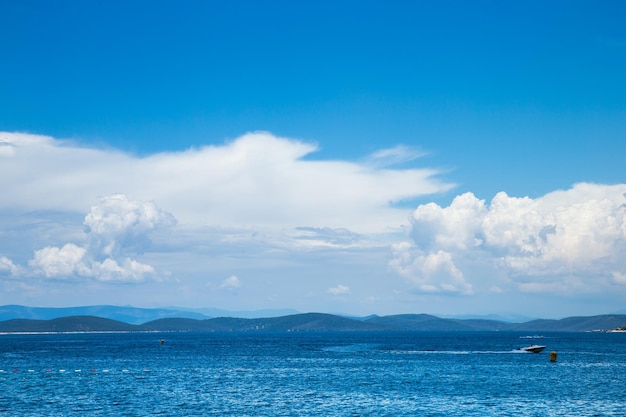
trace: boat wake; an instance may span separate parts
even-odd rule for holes
[[[510,354],[527,353],[527,352],[516,349],[512,350],[494,351],[472,351],[444,350],[421,350],[399,351],[389,351],[393,354],[414,355],[427,355],[431,354],[436,355],[460,355],[483,354]]]

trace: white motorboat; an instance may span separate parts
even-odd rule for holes
[[[524,347],[519,348],[518,350],[520,350],[531,353],[538,353],[542,351],[546,348],[546,346],[538,345],[531,344],[530,346]]]

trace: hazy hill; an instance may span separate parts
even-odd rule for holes
[[[131,324],[140,324],[161,318],[171,318],[178,317],[198,319],[205,319],[211,317],[198,312],[170,309],[150,309],[130,307],[104,305],[58,308],[34,307],[29,307],[17,305],[0,306],[0,321],[15,319],[24,319],[47,320],[64,317],[73,316],[95,316],[123,322]]]
[[[335,315],[318,313],[309,313],[277,317],[252,319],[225,317],[198,320],[187,318],[166,318],[149,321],[141,325],[136,325],[104,318],[91,316],[72,316],[47,320],[13,319],[0,322],[0,332],[78,332],[101,331],[157,331],[238,332],[265,331],[283,332],[298,331],[520,331],[528,332],[608,330],[626,326],[626,315],[609,315],[585,317],[571,317],[559,320],[535,320],[524,323],[509,323],[492,320],[470,319],[447,319],[425,314],[409,314],[378,317],[372,316],[366,319],[354,319]]]
[[[368,323],[377,324],[392,328],[409,331],[465,331],[488,330],[506,330],[511,324],[494,320],[474,319],[446,319],[426,314],[404,314],[402,315],[393,315],[381,317],[376,316],[365,321]]]
[[[248,311],[230,311],[211,308],[195,309],[178,307],[156,308],[141,308],[126,306],[98,305],[94,306],[62,307],[58,308],[50,307],[30,307],[18,305],[5,305],[0,307],[0,321],[15,319],[29,319],[46,320],[63,317],[86,315],[96,316],[133,324],[141,324],[163,318],[187,318],[200,320],[215,317],[228,317],[257,318],[276,317],[297,314],[293,309],[272,309]]]
[[[614,329],[618,327],[626,325],[626,315],[598,315],[600,316],[580,317],[570,317],[558,320],[534,320],[529,322],[516,324],[511,327],[512,330],[527,331],[588,331]]]
[[[256,319],[230,318],[217,318],[201,320],[181,318],[160,319],[148,322],[142,325],[134,325],[103,318],[88,316],[75,316],[46,320],[16,319],[0,322],[0,332],[84,332],[107,331],[180,331],[219,332],[276,331],[280,332],[295,331],[368,331],[391,330],[383,326],[363,322],[329,314],[309,313],[274,318]]]
[[[175,310],[179,310],[198,313],[207,316],[204,318],[219,317],[255,318],[280,317],[290,315],[299,314],[299,312],[293,309],[272,309],[250,310],[228,310],[213,308],[197,308],[169,307],[169,309]]]
[[[14,319],[0,322],[0,332],[83,332],[106,331],[136,331],[141,330],[141,326],[134,325],[104,318],[89,316],[73,316],[48,320]]]
[[[240,318],[230,318],[226,317],[203,320],[175,319],[162,319],[146,323],[142,327],[149,330],[186,331],[322,331],[358,331],[389,330],[384,326],[373,324],[334,315],[318,313],[307,313],[271,318],[248,319]]]

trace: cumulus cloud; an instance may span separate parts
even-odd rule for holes
[[[411,216],[411,241],[395,245],[390,266],[400,274],[416,284],[419,289],[426,291],[452,291],[471,292],[472,283],[486,278],[468,275],[478,264],[482,271],[489,270],[492,276],[503,275],[519,289],[530,292],[547,291],[560,292],[589,290],[597,286],[622,284],[626,263],[623,254],[626,247],[626,185],[604,185],[581,183],[568,190],[550,193],[537,199],[511,197],[503,192],[497,194],[488,205],[470,193],[457,196],[447,208],[432,203],[419,206]]]
[[[224,280],[220,286],[220,288],[228,290],[233,290],[237,289],[241,287],[241,283],[238,277],[234,275],[231,276]]]
[[[130,256],[141,253],[149,246],[148,234],[159,228],[169,227],[176,223],[172,215],[159,209],[153,202],[130,201],[125,195],[117,194],[99,199],[99,204],[92,207],[84,222],[87,244],[83,247],[70,242],[61,247],[50,246],[36,251],[32,260],[29,261],[29,266],[34,274],[56,279],[72,279],[91,278],[105,282],[140,282],[153,275],[155,271],[153,267],[139,262]]]
[[[328,288],[327,292],[335,296],[346,295],[350,293],[350,290],[348,286],[342,284],[338,284],[336,287]]]
[[[457,268],[452,259],[452,255],[442,250],[429,253],[422,251],[408,243],[404,242],[392,246],[393,258],[389,265],[397,272],[413,284],[420,292],[442,292],[472,294],[473,290],[472,286],[466,282],[463,273]]]
[[[19,268],[18,266],[14,264],[12,260],[4,256],[0,256],[0,276],[5,275],[13,276],[17,276],[19,273]]]
[[[345,228],[358,233],[383,233],[406,222],[406,212],[392,203],[451,189],[452,185],[438,180],[438,171],[431,169],[393,169],[374,164],[337,160],[314,160],[309,157],[319,149],[315,143],[279,137],[261,132],[247,134],[222,145],[214,145],[177,152],[167,152],[140,157],[113,150],[93,149],[49,137],[16,133],[2,133],[3,149],[7,149],[0,165],[0,188],[9,198],[0,199],[0,210],[56,210],[85,212],[98,196],[122,193],[144,201],[157,201],[164,210],[175,214],[180,223],[192,226],[249,227],[257,229],[291,229],[296,227]],[[415,159],[419,154],[409,148],[395,148],[374,153],[370,160],[405,161]]]
[[[36,251],[33,258],[28,264],[36,274],[40,274],[48,278],[64,277],[85,276],[91,275],[90,268],[84,263],[84,256],[87,250],[72,243],[68,243],[62,247],[47,247]]]
[[[172,226],[177,222],[171,214],[159,209],[154,202],[130,201],[124,194],[117,194],[99,199],[99,204],[92,207],[89,214],[84,219],[85,231],[89,237],[88,246],[91,254],[97,258],[108,257],[117,257],[125,253],[139,253],[150,244],[148,237],[151,231]]]
[[[120,263],[112,258],[107,258],[102,262],[92,262],[92,275],[100,281],[107,282],[123,282],[127,283],[140,282],[144,281],[146,278],[152,276],[155,271],[153,267],[149,265],[143,264],[131,258],[124,258]]]

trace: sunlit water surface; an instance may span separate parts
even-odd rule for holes
[[[36,335],[0,335],[0,411],[2,415],[35,416],[101,415],[112,416],[448,416],[626,416],[626,333],[545,333],[541,339],[526,339],[524,334],[504,332],[472,333],[378,333],[140,333]],[[522,353],[515,349],[531,343],[546,345],[547,349],[540,354]],[[557,351],[557,362],[550,362],[550,351]]]

